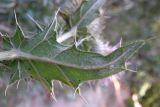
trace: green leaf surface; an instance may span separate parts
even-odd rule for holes
[[[19,48],[19,47],[21,44],[24,38],[23,32],[20,26],[17,24],[17,26],[15,34],[13,38],[11,38],[11,43],[13,44],[14,48]]]
[[[143,40],[133,42],[119,48],[110,54],[106,56],[101,55],[96,53],[83,51],[76,48],[76,46],[65,46],[61,44],[56,41],[56,36],[57,32],[54,30],[56,25],[55,26],[54,21],[47,27],[42,31],[37,33],[37,34],[30,38],[26,38],[23,32],[16,19],[17,28],[15,34],[12,36],[2,36],[3,40],[2,47],[3,51],[0,52],[0,63],[6,66],[11,75],[10,80],[10,84],[14,83],[18,80],[22,79],[31,78],[39,81],[46,86],[51,90],[52,86],[51,80],[58,80],[71,87],[75,89],[82,83],[89,80],[101,79],[119,72],[125,70],[125,63],[139,48],[143,46],[144,42]],[[86,26],[96,17],[98,10],[103,4],[106,0],[89,0],[84,2],[77,11],[76,14],[71,18],[76,20],[71,20],[74,28],[76,26],[78,30],[82,29],[86,29]],[[0,72],[4,71],[2,68]],[[78,16],[78,19],[74,18]]]
[[[0,51],[0,62],[11,69],[8,71],[11,73],[10,82],[11,84],[18,80],[23,79],[30,77],[41,82],[50,89],[52,88],[51,80],[58,80],[71,87],[76,89],[80,84],[88,80],[101,79],[110,75],[120,72],[124,70],[124,64],[139,48],[143,46],[144,42],[141,40],[130,43],[116,50],[110,54],[106,56],[101,55],[96,53],[88,52],[83,51],[78,49],[74,46],[66,46],[59,44],[56,40],[56,33],[54,30],[55,25],[53,23],[48,27],[41,32],[37,34],[31,38],[25,38],[23,32],[17,22],[17,27],[15,35],[13,37],[9,37],[3,36],[3,41],[2,45],[4,51]]]

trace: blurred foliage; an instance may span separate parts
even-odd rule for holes
[[[123,11],[119,11],[115,14],[114,12],[113,18],[114,19],[109,22],[108,27],[109,28],[106,32],[109,36],[113,38],[115,34],[116,35],[121,36],[126,41],[134,40],[139,39],[145,39],[152,38],[153,36],[154,39],[148,41],[147,43],[140,51],[135,62],[137,62],[138,70],[141,70],[136,73],[134,73],[130,76],[130,81],[132,93],[137,93],[138,95],[139,100],[143,107],[159,107],[160,105],[160,101],[159,103],[160,97],[158,89],[159,90],[160,89],[159,85],[160,81],[159,76],[160,78],[160,37],[157,36],[160,36],[160,25],[159,21],[160,15],[159,8],[160,10],[160,1],[158,0],[151,0],[153,1],[147,0],[137,0],[133,1],[127,0],[131,2],[131,5],[133,2],[133,7],[127,10],[123,9]],[[119,3],[118,4],[118,0],[113,0],[111,4],[110,3],[111,7],[116,5],[116,8],[123,8],[126,6],[123,6],[123,2]],[[148,83],[150,86],[146,91],[144,96],[142,97],[139,93],[139,92],[143,87],[144,84]],[[112,10],[111,9],[111,13],[109,9],[109,14],[113,14]],[[130,103],[128,106],[131,107]],[[131,101],[132,102],[132,106],[133,106],[133,102]]]

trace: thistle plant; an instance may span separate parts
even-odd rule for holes
[[[91,50],[85,51],[78,47],[83,45],[84,38],[88,37],[89,33],[87,27],[98,15],[98,11],[100,7],[104,4],[105,0],[89,0],[83,2],[77,10],[72,14],[68,15],[61,11],[61,8],[58,9],[50,25],[42,29],[36,22],[38,29],[39,27],[39,32],[32,37],[25,36],[24,32],[18,22],[17,18],[15,13],[16,25],[16,33],[12,36],[2,35],[3,42],[2,43],[2,50],[0,53],[0,59],[1,69],[0,73],[5,71],[6,72],[10,72],[11,76],[10,75],[9,85],[23,79],[27,79],[30,78],[38,81],[43,84],[53,93],[54,84],[53,83],[54,80],[57,80],[68,86],[74,88],[79,94],[79,85],[89,80],[95,80],[104,78],[122,71],[126,70],[125,62],[140,48],[144,45],[144,41],[140,40],[128,43],[118,48],[109,54],[107,55],[102,55],[98,53],[92,52]],[[68,46],[62,43],[66,42],[68,39],[72,39]],[[63,21],[65,23],[61,25],[58,19],[60,17]]]

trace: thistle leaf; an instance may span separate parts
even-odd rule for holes
[[[10,68],[9,72],[11,73],[10,84],[18,80],[23,79],[30,77],[33,79],[37,80],[46,86],[51,92],[53,84],[52,85],[51,81],[58,80],[67,85],[75,89],[82,83],[89,80],[101,79],[119,72],[123,71],[125,67],[125,62],[140,48],[144,45],[144,41],[142,40],[137,41],[127,44],[124,46],[119,48],[110,54],[106,56],[101,55],[96,53],[88,52],[83,51],[78,49],[74,46],[66,46],[59,44],[56,40],[56,36],[55,25],[54,21],[45,29],[34,36],[30,38],[26,38],[23,33],[23,32],[16,19],[17,27],[16,32],[14,36],[3,36],[3,44],[2,42],[3,51],[0,52],[0,63]],[[74,24],[78,28],[85,28],[88,23],[92,21],[92,16],[94,19],[94,14],[101,5],[104,0],[89,0],[79,11],[82,16],[79,21]]]
[[[58,80],[69,86],[73,87],[74,88],[78,87],[79,84],[84,82],[88,80],[100,79],[124,70],[124,64],[127,59],[144,44],[144,41],[136,41],[119,48],[112,53],[107,56],[103,56],[99,54],[90,52],[87,52],[79,50],[74,46],[64,46],[56,42],[56,34],[53,28],[55,24],[51,24],[50,26],[40,33],[36,35],[31,38],[26,38],[22,35],[21,30],[17,29],[17,33],[19,37],[24,37],[24,39],[17,39],[17,35],[15,35],[10,39],[15,41],[9,41],[17,48],[10,47],[10,50],[8,47],[4,49],[5,51],[0,52],[0,61],[7,66],[8,66],[13,70],[9,72],[13,73],[12,74],[10,82],[11,83],[15,82],[17,80],[26,78],[30,76],[34,79],[39,81],[44,84],[45,84],[50,90],[52,86],[51,81],[54,80]],[[46,37],[45,39],[43,38]],[[18,42],[13,42],[16,41]]]

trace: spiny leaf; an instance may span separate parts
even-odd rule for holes
[[[6,37],[8,36],[3,37],[3,46],[4,51],[0,52],[0,62],[11,68],[11,73],[10,84],[18,80],[30,77],[34,79],[39,81],[47,86],[51,90],[52,85],[51,82],[53,80],[58,80],[69,86],[70,86],[76,89],[79,85],[79,84],[84,82],[88,80],[100,79],[116,73],[120,72],[124,69],[124,65],[125,61],[143,45],[145,41],[136,41],[119,48],[107,56],[104,56],[96,53],[81,51],[83,50],[79,50],[74,46],[66,46],[59,44],[56,40],[56,33],[54,30],[55,24],[52,22],[50,26],[45,29],[31,38],[25,38],[25,37],[17,21],[17,27],[15,35],[12,37]],[[92,11],[93,6],[99,6],[100,0],[96,0],[98,1],[92,0],[96,2],[91,2],[87,5],[92,8],[86,8],[90,11],[88,12]],[[87,18],[83,18],[82,17],[83,21],[88,20]],[[86,17],[88,13],[84,13],[84,17]],[[78,27],[81,23],[81,20],[77,25]],[[85,27],[86,25],[81,24]]]
[[[13,68],[13,74],[11,78],[11,82],[15,82],[17,80],[22,78],[26,78],[26,76],[22,76],[18,73],[24,73],[39,81],[43,83],[44,83],[50,90],[52,85],[51,82],[53,80],[58,80],[74,88],[78,87],[79,84],[85,81],[95,79],[100,79],[121,71],[122,71],[124,67],[124,63],[127,59],[131,55],[144,44],[144,41],[136,41],[118,49],[109,55],[107,56],[103,56],[99,54],[96,53],[86,52],[79,50],[74,46],[69,47],[65,46],[62,45],[56,42],[54,29],[52,29],[54,25],[53,24],[50,26],[42,32],[29,39],[25,39],[19,44],[21,44],[17,49],[13,48],[7,49],[9,51],[0,52],[0,60],[3,64],[3,61],[7,61],[12,62],[6,66]],[[10,39],[13,39],[17,36],[15,36]],[[45,40],[44,37],[48,37]],[[118,63],[121,62],[123,63]]]

